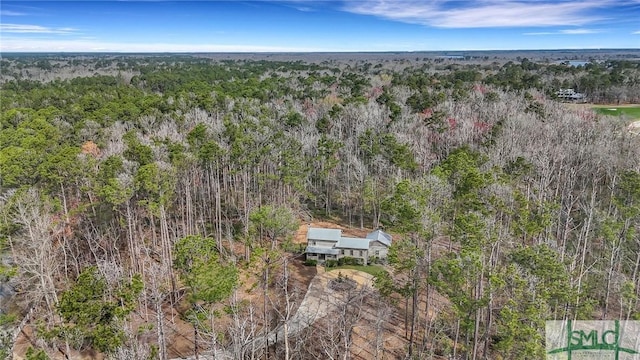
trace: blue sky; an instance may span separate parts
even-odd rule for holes
[[[83,52],[117,51],[126,52],[236,52],[389,51],[479,50],[604,48],[640,48],[640,0],[452,0],[423,0],[311,1],[305,0],[273,1],[19,1],[1,0],[0,5],[0,52],[60,51]]]

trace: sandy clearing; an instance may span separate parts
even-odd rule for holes
[[[318,266],[323,270],[318,270],[318,274],[325,274],[329,280],[337,278],[340,274],[345,277],[349,278],[355,281],[360,285],[369,287],[373,288],[374,277],[370,274],[360,271],[353,269],[339,269],[327,271],[322,267]]]

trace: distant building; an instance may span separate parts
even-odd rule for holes
[[[586,98],[584,94],[580,93],[574,91],[574,89],[569,88],[567,89],[561,89],[556,92],[556,96],[560,99],[574,101],[582,101]]]
[[[374,257],[385,259],[392,241],[392,237],[388,234],[380,230],[376,230],[370,233],[364,238],[342,237],[342,230],[338,229],[312,228],[310,226],[307,233],[307,242],[306,255],[307,259],[323,262],[327,260],[336,260],[346,257],[352,257],[361,260],[364,265],[368,264],[369,258]]]

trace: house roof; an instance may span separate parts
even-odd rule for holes
[[[342,234],[342,230],[338,229],[311,228],[310,226],[307,233],[307,240],[310,239],[316,240],[333,241],[338,242],[340,239]]]
[[[367,234],[366,238],[369,239],[378,241],[386,245],[386,246],[390,246],[392,241],[392,236],[386,233],[381,230],[376,230],[372,232],[368,234]]]
[[[367,234],[366,238],[360,238],[342,237],[342,230],[338,229],[313,228],[309,226],[307,234],[307,240],[315,240],[331,242],[336,242],[332,246],[328,244],[324,246],[307,246],[306,251],[308,253],[339,255],[341,249],[347,249],[368,250],[370,246],[370,241],[377,241],[387,246],[390,246],[392,239],[390,235],[381,230],[377,230]]]
[[[355,238],[351,238],[341,237],[337,244],[334,246],[337,248],[345,248],[354,249],[369,250],[369,245],[370,239]]]
[[[340,250],[333,248],[328,247],[312,246],[307,246],[306,250],[304,251],[307,253],[328,254],[333,255],[338,255],[340,252]]]

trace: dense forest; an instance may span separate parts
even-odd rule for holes
[[[315,61],[221,60],[195,56],[76,55],[20,56],[1,59],[0,155],[0,292],[1,358],[51,359],[56,358],[165,359],[190,356],[223,359],[543,359],[545,320],[580,319],[640,319],[640,138],[626,130],[631,118],[600,115],[584,104],[565,104],[555,97],[559,89],[571,88],[585,94],[589,102],[605,104],[640,103],[640,60],[593,61],[583,66],[523,59],[392,58],[387,60]],[[286,330],[317,268],[303,265],[304,245],[293,237],[300,227],[318,219],[354,229],[384,229],[395,236],[389,255],[372,287],[354,290],[339,299],[336,312],[292,335]],[[189,354],[171,350],[179,337],[188,342]],[[270,343],[267,335],[283,325],[284,337]]]

